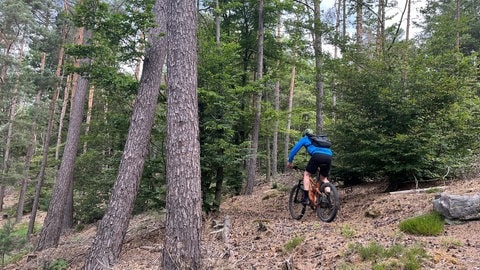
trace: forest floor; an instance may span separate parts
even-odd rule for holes
[[[347,188],[339,188],[341,199],[341,209],[334,221],[330,223],[321,222],[312,210],[308,210],[301,221],[291,219],[288,209],[288,198],[290,189],[298,178],[298,173],[283,174],[276,180],[280,186],[272,190],[272,184],[264,183],[256,186],[253,195],[226,198],[222,204],[220,213],[204,217],[203,223],[201,249],[203,269],[372,269],[372,261],[363,261],[359,255],[351,251],[351,246],[358,245],[367,246],[374,242],[387,248],[397,243],[407,248],[421,246],[426,250],[428,257],[423,260],[421,269],[480,269],[480,221],[478,220],[446,225],[443,234],[435,237],[415,236],[406,234],[400,231],[398,225],[404,219],[427,213],[433,209],[434,193],[420,192],[393,194],[385,193],[383,186],[373,183]],[[119,262],[113,269],[121,270],[146,269],[159,269],[162,251],[164,227],[164,215],[160,213],[147,213],[136,216],[131,220]],[[89,225],[79,232],[73,232],[62,237],[58,248],[25,255],[15,263],[8,265],[4,269],[48,269],[54,265],[61,266],[68,263],[68,269],[80,269],[95,233],[95,225]],[[429,185],[445,186],[444,192],[450,194],[478,194],[480,190],[480,179],[428,183]],[[225,235],[218,226],[224,224],[226,219],[231,224],[229,233]],[[286,245],[294,239],[301,239],[300,243],[289,250]],[[378,213],[374,219],[365,213]],[[405,266],[387,269],[406,269]]]

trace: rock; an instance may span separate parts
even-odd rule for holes
[[[443,193],[434,197],[433,204],[434,210],[441,214],[441,215],[447,219],[452,220],[456,219],[461,220],[471,220],[480,219],[480,194],[470,195],[452,195]]]

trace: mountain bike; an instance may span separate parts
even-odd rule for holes
[[[304,199],[303,184],[303,177],[292,187],[289,198],[289,211],[293,219],[299,220],[304,216],[307,206],[316,211],[318,217],[321,221],[328,222],[332,222],[335,218],[340,207],[339,200],[339,195],[335,185],[329,182],[325,183],[321,182],[319,173],[318,171],[316,177],[310,177],[311,184],[311,188],[309,191],[309,204],[303,204]],[[325,187],[330,187],[330,192],[325,192]],[[297,168],[297,170],[304,171]]]

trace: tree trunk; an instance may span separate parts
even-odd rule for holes
[[[255,182],[257,159],[258,147],[259,135],[260,131],[261,111],[261,97],[262,99],[261,90],[253,95],[254,119],[253,126],[252,130],[250,156],[247,171],[248,175],[247,182],[245,190],[245,194],[250,195],[253,193],[253,189]],[[259,0],[258,7],[258,39],[257,66],[257,73],[256,80],[262,81],[263,76],[263,58],[264,28],[264,16],[263,11],[264,4],[263,0]]]
[[[385,38],[384,33],[385,18],[384,14],[385,10],[385,0],[378,0],[377,13],[377,29],[376,46],[377,54],[382,55],[383,53],[384,42]]]
[[[335,33],[338,37],[342,36],[340,34],[340,21],[341,4],[342,0],[336,0],[335,3],[334,8],[335,6]],[[334,59],[337,59],[338,57],[338,46],[335,45],[334,48]]]
[[[36,96],[34,104],[34,113],[31,130],[31,140],[27,148],[27,153],[25,159],[25,165],[23,174],[23,178],[18,201],[17,208],[16,223],[20,223],[23,216],[25,198],[27,187],[29,180],[29,175],[31,160],[33,156],[36,143],[36,138],[37,124],[36,120],[37,116],[37,109],[40,103],[43,90],[39,89]],[[41,63],[40,68],[41,66],[41,74],[43,75],[46,59],[46,53],[42,53]]]
[[[15,118],[15,113],[17,102],[17,94],[20,82],[19,81],[20,75],[20,71],[17,70],[16,75],[16,82],[12,90],[12,98],[10,106],[9,115],[8,127],[6,140],[4,148],[3,162],[1,179],[0,180],[0,211],[3,211],[4,198],[5,194],[5,187],[6,185],[5,180],[5,176],[7,175],[9,168],[9,161],[10,149],[13,131],[13,125]],[[21,66],[23,61],[23,57],[25,41],[25,36],[23,36],[21,42],[19,56],[19,69]]]
[[[89,132],[89,129],[91,121],[91,115],[92,115],[94,96],[95,88],[92,84],[90,87],[88,98],[88,103],[86,120],[85,135],[86,136],[88,136]],[[83,147],[83,153],[86,153],[87,151],[87,143],[85,140]]]
[[[54,90],[50,104],[49,114],[47,126],[43,142],[43,151],[42,162],[40,166],[40,171],[37,178],[37,185],[35,189],[35,196],[33,200],[32,210],[30,214],[30,220],[28,224],[27,239],[29,239],[32,233],[35,226],[35,220],[37,215],[37,211],[40,199],[40,195],[45,177],[45,172],[47,165],[50,140],[52,135],[53,127],[53,123],[55,115],[55,109],[59,95],[60,91],[60,82],[55,82]],[[62,25],[62,44],[58,53],[58,57],[57,68],[55,72],[55,76],[59,81],[61,77],[62,68],[63,64],[63,58],[65,55],[65,41],[67,38],[68,33],[66,25]],[[64,0],[64,8],[66,12],[69,7],[68,2]],[[58,160],[58,151],[59,149],[57,144],[57,148],[55,154],[55,160]],[[60,119],[60,123],[59,127],[60,133],[62,129],[62,119]],[[69,83],[67,78],[67,89]]]
[[[278,132],[279,122],[278,117],[280,113],[280,81],[279,79],[275,82],[274,93],[274,109],[277,116],[276,116],[274,120],[273,131],[272,154],[271,153],[272,167],[271,165],[272,176],[276,177],[278,170]],[[281,41],[281,13],[279,12],[277,24],[277,42],[280,43]],[[277,72],[280,68],[281,62],[278,59],[277,64]]]
[[[59,95],[59,89],[60,85],[57,81],[54,86],[54,91],[51,102],[50,101],[49,116],[46,132],[45,133],[43,143],[43,148],[42,159],[40,167],[40,171],[37,177],[37,182],[34,199],[30,215],[29,224],[27,232],[27,239],[29,239],[31,234],[33,233],[37,210],[38,209],[41,190],[43,185],[45,172],[48,158],[49,143],[53,127],[53,123],[55,112],[56,103]],[[59,53],[58,61],[56,71],[56,78],[60,80],[61,72],[63,63],[64,51],[64,45],[67,35],[67,27],[64,25],[62,28],[62,44]]]
[[[65,206],[68,200],[73,179],[73,172],[76,155],[77,152],[83,117],[85,99],[88,88],[88,80],[82,76],[79,76],[78,79],[76,92],[71,113],[65,146],[60,167],[58,171],[57,176],[47,214],[42,229],[36,250],[38,251],[57,246],[59,241],[62,230],[62,225],[65,213]],[[80,64],[88,65],[90,61],[89,59],[82,59]],[[90,32],[86,31],[84,35],[89,36]],[[84,38],[88,41],[88,37]]]
[[[22,221],[24,209],[25,198],[28,184],[29,180],[29,170],[32,158],[34,153],[34,149],[36,142],[36,132],[32,131],[32,137],[30,144],[28,146],[27,151],[24,171],[23,178],[19,195],[16,214],[16,223],[20,223]],[[32,126],[32,130],[35,129]]]
[[[288,111],[287,124],[285,140],[284,153],[284,159],[285,163],[284,166],[284,171],[286,171],[289,152],[289,143],[291,123],[292,114],[293,106],[293,98],[295,82],[295,77],[296,69],[295,64],[292,68],[291,72],[291,76],[289,90],[289,96]]]
[[[166,40],[162,37],[166,27],[166,13],[164,0],[157,0],[154,9],[156,20],[158,26],[151,31],[149,38],[150,45],[146,51],[142,74],[140,81],[139,90],[133,111],[131,122],[124,151],[121,160],[117,176],[106,212],[98,227],[96,235],[85,262],[85,269],[98,269],[111,266],[117,261],[120,254],[124,238],[126,234],[143,170],[156,110],[161,81],[162,68],[165,60],[166,52]]]
[[[67,112],[68,104],[70,93],[74,84],[73,81],[78,76],[70,75],[68,77],[67,75],[67,80],[66,85],[64,91],[62,106],[59,119],[58,129],[57,134],[57,138],[55,154],[55,160],[59,160],[60,158],[60,154],[62,142],[62,138],[63,126],[64,120]]]
[[[346,37],[346,33],[347,17],[347,6],[346,4],[347,0],[340,0],[342,3],[342,35],[343,41]]]
[[[460,48],[460,28],[461,30],[460,21],[460,0],[456,0],[455,2],[456,4],[455,15],[456,29],[456,36],[455,47],[458,51]]]
[[[222,167],[217,167],[216,169],[215,180],[216,178],[215,186],[214,205],[214,210],[217,211],[221,208],[220,207],[222,199],[223,179],[224,179],[224,168]]]
[[[361,48],[363,45],[363,11],[362,0],[356,0],[356,41],[357,45]]]
[[[177,1],[168,1],[167,30],[168,49],[167,68],[168,72],[167,103],[167,184],[166,207],[167,211],[165,236],[162,263],[162,269],[201,269],[200,235],[202,212],[201,206],[200,155],[197,86],[197,61],[196,8],[193,1],[181,0]]]
[[[74,192],[73,179],[73,172],[70,176],[72,179],[68,180],[67,195],[65,203],[62,225],[62,232],[66,231],[73,226],[73,196]],[[73,76],[74,77],[72,91],[70,107],[70,118],[72,118],[73,109],[75,97],[75,94],[79,86],[79,76],[76,72]],[[85,31],[78,31],[77,44],[83,44],[84,42],[88,42],[88,37],[86,38],[84,37]],[[75,63],[77,67],[82,65],[85,60],[79,60]],[[86,89],[84,94],[82,88],[82,95],[86,95]],[[90,86],[89,90],[90,89],[94,86]],[[82,112],[83,115],[83,109]]]
[[[316,133],[319,134],[323,133],[324,127],[324,115],[323,111],[324,103],[323,74],[322,43],[321,41],[322,35],[321,23],[320,4],[320,0],[314,0],[314,48],[315,60],[316,94]]]
[[[215,12],[215,31],[216,43],[220,48],[220,38],[221,30],[220,26],[221,26],[220,16],[219,12],[220,12],[219,0],[215,0],[215,2],[216,8],[214,14]]]

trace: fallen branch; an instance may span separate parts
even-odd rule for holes
[[[437,190],[441,191],[445,190],[447,186],[440,186],[438,187],[434,187],[418,189],[405,190],[392,192],[388,193],[391,195],[402,194],[404,194],[420,193]]]

